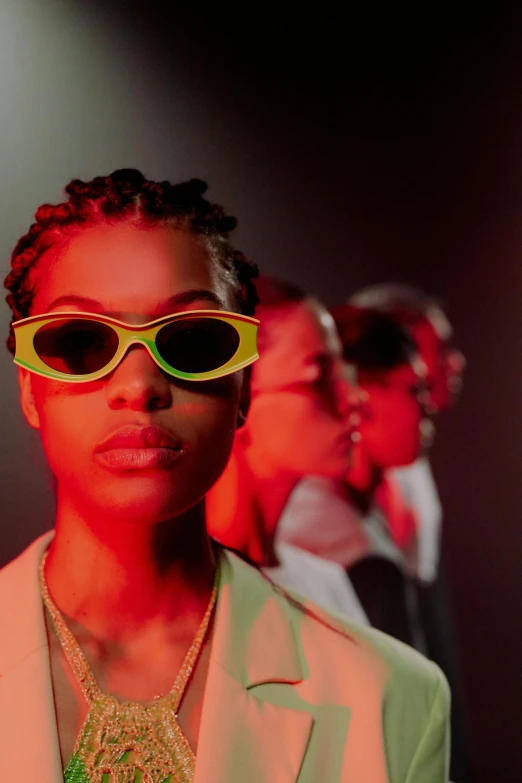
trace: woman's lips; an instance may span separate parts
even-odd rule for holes
[[[164,469],[171,468],[180,458],[184,454],[184,450],[180,448],[154,447],[146,448],[114,448],[95,453],[95,457],[99,463],[110,469],[119,470],[139,470],[155,468]]]
[[[136,424],[127,424],[119,429],[97,446],[94,453],[96,460],[105,467],[115,470],[122,470],[167,469],[173,466],[184,453],[184,449],[178,439],[167,430],[156,425],[148,424],[144,426]]]
[[[114,432],[97,446],[95,452],[104,452],[110,449],[127,449],[168,448],[177,449],[181,448],[181,444],[178,438],[163,428],[152,424],[145,425],[127,424]]]

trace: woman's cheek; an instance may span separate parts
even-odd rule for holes
[[[84,406],[76,404],[77,400],[50,390],[38,405],[41,435],[46,441],[55,440],[62,440],[68,437],[73,441],[76,428],[82,429],[79,423],[89,418],[88,413]]]
[[[420,411],[417,402],[412,399],[409,403],[405,403],[401,411],[401,416],[397,418],[396,424],[395,437],[397,441],[400,452],[400,459],[403,464],[409,464],[415,460],[419,453],[421,441],[420,423],[421,419]]]
[[[308,439],[313,439],[313,432],[310,428],[310,422],[306,425],[306,413],[303,409],[305,400],[301,399],[301,395],[286,393],[280,393],[259,397],[255,397],[248,415],[248,426],[250,437],[258,452],[265,454],[272,464],[292,468],[299,462],[303,447]]]

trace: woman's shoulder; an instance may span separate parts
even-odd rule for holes
[[[233,572],[240,573],[241,591],[243,596],[252,596],[252,611],[260,612],[262,605],[276,604],[291,626],[306,658],[313,658],[317,654],[323,665],[317,668],[330,672],[333,661],[342,662],[344,670],[358,671],[358,675],[378,679],[389,693],[402,685],[427,691],[441,689],[447,693],[447,684],[443,674],[437,666],[414,649],[378,630],[351,620],[344,616],[326,611],[294,592],[276,584],[269,578],[232,553],[226,552]]]
[[[47,532],[34,541],[17,557],[0,570],[0,676],[46,643],[43,609],[38,580],[38,566],[42,554],[52,537],[54,532]]]
[[[324,611],[291,591],[279,586],[230,552],[225,552],[223,564],[213,657],[223,671],[237,679],[259,699],[314,714],[323,736],[340,736],[342,725],[349,726],[349,741],[344,745],[347,769],[361,768],[360,780],[367,778],[368,754],[376,753],[376,770],[382,762],[390,780],[419,780],[431,783],[446,780],[448,733],[449,696],[447,684],[440,670],[416,651],[378,631]]]
[[[309,603],[291,597],[291,611],[297,613],[301,630],[301,638],[307,648],[316,647],[328,657],[328,650],[332,649],[332,657],[345,657],[345,661],[361,675],[371,678],[375,677],[383,684],[387,693],[405,688],[421,688],[425,694],[430,691],[447,690],[447,683],[439,667],[411,647],[371,626],[362,624],[339,614],[329,612]]]
[[[37,581],[37,569],[41,556],[54,535],[54,531],[47,531],[32,542],[17,556],[0,569],[0,594],[5,591],[9,591],[20,582],[24,583],[26,580]]]

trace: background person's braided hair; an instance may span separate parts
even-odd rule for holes
[[[174,185],[167,181],[157,182],[146,179],[141,172],[134,169],[116,170],[107,177],[97,177],[87,182],[77,179],[72,180],[65,189],[69,200],[55,205],[45,204],[39,207],[28,233],[19,239],[11,258],[11,270],[3,284],[10,292],[5,298],[13,313],[7,345],[9,352],[15,354],[15,339],[12,322],[29,316],[35,288],[35,269],[38,259],[53,246],[62,244],[81,230],[90,226],[128,222],[144,228],[160,224],[168,224],[185,229],[201,239],[213,259],[221,268],[225,278],[229,282],[241,313],[253,316],[257,300],[256,290],[252,281],[258,274],[257,266],[230,245],[229,234],[237,226],[237,220],[225,213],[222,207],[205,199],[203,195],[207,190],[206,182],[196,179]]]

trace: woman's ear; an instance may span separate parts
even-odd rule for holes
[[[251,400],[251,387],[252,365],[250,365],[243,370],[243,378],[237,420],[236,429],[239,429],[244,426],[250,406]]]
[[[33,390],[33,374],[24,368],[18,367],[18,379],[20,391],[20,397],[21,407],[26,420],[30,426],[36,429],[40,429],[39,415],[36,407]]]

